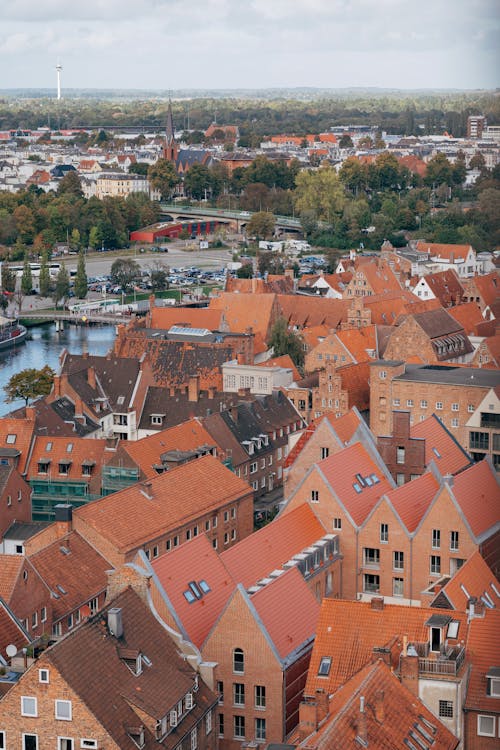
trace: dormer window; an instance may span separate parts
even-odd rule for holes
[[[40,459],[38,463],[38,473],[41,474],[47,474],[49,469],[50,464],[50,460],[44,459]]]
[[[487,680],[487,695],[493,697],[500,698],[500,667],[491,667],[488,671],[486,676]]]
[[[129,736],[138,748],[143,748],[145,744],[144,726],[140,725],[142,726],[137,727],[133,727],[129,726],[126,727],[126,731]]]
[[[125,648],[118,648],[118,656],[124,663],[134,676],[139,676],[142,672],[142,654],[138,650]]]
[[[67,460],[65,460],[59,462],[59,474],[62,475],[66,476],[69,474],[69,470],[71,465],[71,461]]]

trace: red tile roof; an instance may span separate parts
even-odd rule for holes
[[[423,239],[416,242],[416,248],[417,252],[427,253],[430,252],[432,258],[440,258],[448,260],[451,262],[461,260],[465,260],[471,247],[470,245],[447,244],[431,243],[425,242]]]
[[[471,461],[469,457],[437,416],[433,414],[424,420],[411,426],[410,431],[411,438],[425,439],[425,464],[429,465],[431,461],[434,461],[442,475],[455,474],[470,465]]]
[[[449,313],[464,329],[467,335],[477,335],[476,329],[478,324],[484,323],[484,319],[481,313],[481,310],[478,304],[474,302],[469,302],[448,308]]]
[[[28,479],[47,476],[39,473],[38,465],[41,460],[49,461],[49,473],[52,479],[79,480],[90,482],[92,477],[82,474],[84,462],[93,461],[99,468],[108,461],[112,454],[106,451],[107,443],[106,439],[87,439],[74,436],[69,437],[37,436],[35,440],[29,462],[26,470]],[[67,473],[59,477],[59,463],[67,463]],[[94,471],[95,476],[100,472]]]
[[[230,331],[244,333],[250,326],[255,333],[260,333],[266,341],[278,314],[276,303],[276,294],[253,294],[221,293],[220,295],[211,299],[209,309],[223,312]]]
[[[337,599],[323,599],[305,691],[305,695],[313,695],[317,689],[332,693],[372,660],[373,647],[384,647],[396,642],[398,660],[403,646],[403,636],[407,635],[409,643],[419,643],[428,642],[429,630],[425,623],[436,611],[435,609],[385,604],[382,610],[373,609],[371,602],[348,601]],[[465,613],[455,612],[452,618],[459,621],[458,642],[466,636],[467,618]],[[327,677],[318,676],[320,660],[325,656],[330,656],[332,660],[331,670]],[[450,644],[455,646],[455,641],[450,639]]]
[[[339,499],[357,526],[362,524],[382,494],[386,494],[392,489],[393,485],[372,458],[364,446],[360,442],[355,444],[319,462],[316,466],[320,474],[324,477]],[[376,476],[378,483],[371,479],[372,485],[362,487],[359,493],[354,489],[354,484],[359,484],[358,473],[362,478]]]
[[[371,360],[376,357],[367,353],[367,350],[373,350],[376,354],[377,350],[377,337],[375,324],[361,328],[353,328],[337,332],[337,337],[348,350],[353,357],[358,363]]]
[[[479,537],[500,523],[500,481],[498,476],[487,460],[483,460],[455,476],[452,491],[468,522],[474,535]]]
[[[291,327],[295,326],[300,329],[307,327],[327,326],[328,329],[335,329],[347,320],[347,311],[351,300],[344,300],[325,298],[311,298],[306,296],[294,295],[278,295],[278,301],[283,316]]]
[[[294,382],[298,381],[302,378],[289,355],[281,355],[283,356],[274,357],[270,359],[260,363],[256,363],[260,367],[277,367],[275,366],[286,368],[292,370],[292,375]]]
[[[465,611],[468,607],[469,599],[474,596],[478,599],[484,598],[488,603],[492,603],[496,608],[500,608],[500,584],[491,570],[481,555],[479,551],[475,551],[471,557],[462,565],[443,588],[438,596],[444,594],[454,609]]]
[[[246,587],[251,586],[274,570],[278,569],[295,555],[322,537],[326,532],[306,502],[289,513],[278,517],[270,523],[221,553],[221,559],[234,580]]]
[[[19,576],[25,560],[24,556],[11,555],[5,554],[7,555],[0,555],[0,597],[8,603],[9,602],[15,588],[16,583]]]
[[[35,427],[35,420],[26,418],[18,419],[7,417],[0,418],[0,447],[18,450],[20,454],[18,469],[21,474],[25,473],[31,443]],[[9,436],[15,436],[14,438]]]
[[[486,693],[487,683],[486,676],[492,667],[500,667],[500,610],[487,610],[484,617],[473,618],[469,627],[469,635],[467,641],[467,651],[472,664],[465,704],[467,710],[477,710],[497,714],[499,710],[499,698],[490,696]]]
[[[312,641],[314,637],[320,606],[313,594],[296,568],[292,568],[251,596],[251,603],[257,612],[259,618],[274,644],[281,659],[285,659],[290,654],[308,641]]]
[[[154,560],[152,566],[188,638],[200,649],[232,593],[236,585],[221,559],[206,536],[203,534]],[[211,589],[201,597],[189,603],[184,594],[192,581],[196,582],[205,581]]]
[[[389,750],[410,747],[419,747],[419,743],[411,738],[419,737],[425,748],[431,747],[425,736],[432,736],[432,750],[454,750],[459,741],[406,686],[402,685],[398,678],[383,661],[379,660],[359,671],[335,693],[329,704],[329,715],[320,728],[303,742],[298,744],[298,749],[317,750],[341,750],[363,746],[356,739],[360,731],[360,698],[364,698],[366,729],[366,742],[370,750]],[[410,740],[411,745],[406,745],[405,740]]]
[[[172,326],[176,326],[198,328],[205,328],[211,330],[220,330],[223,325],[223,313],[219,310],[204,308],[174,307],[159,307],[153,306],[150,315],[150,327],[156,329],[169,330]]]
[[[205,446],[215,446],[213,438],[200,423],[197,418],[192,418],[186,422],[149,436],[137,441],[126,441],[120,446],[131,458],[140,469],[144,476],[149,477],[157,476],[157,471],[152,467],[161,463],[160,455],[172,450],[181,451],[190,451]]]
[[[474,276],[472,280],[486,305],[490,306],[498,302],[500,295],[500,283],[498,270],[495,270],[487,274]]]
[[[228,504],[248,495],[251,491],[249,485],[224,466],[214,456],[208,455],[150,479],[147,483],[139,483],[77,509],[74,513],[75,521],[81,520],[89,525],[123,552],[132,550],[180,526],[195,520],[204,514],[215,510],[224,504]]]
[[[440,487],[439,483],[431,472],[429,472],[387,493],[388,497],[409,533],[415,532],[425,513],[436,496]]]
[[[20,625],[12,612],[0,598],[0,655],[7,663],[9,658],[6,652],[7,645],[14,644],[18,650],[30,644],[30,638]],[[6,691],[3,684],[0,684],[0,698],[4,695]]]

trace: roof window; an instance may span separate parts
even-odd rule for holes
[[[6,438],[6,443],[11,445],[15,444],[17,437],[17,435],[15,434],[8,434]]]
[[[331,668],[332,658],[330,657],[322,657],[320,663],[318,670],[318,676],[328,676]]]

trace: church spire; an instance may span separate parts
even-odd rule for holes
[[[177,146],[175,140],[175,134],[171,101],[169,100],[167,115],[165,138],[164,158],[175,163],[177,158]]]

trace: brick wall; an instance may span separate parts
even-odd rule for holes
[[[410,413],[395,411],[392,416],[393,432],[391,436],[385,436],[377,438],[377,447],[384,462],[394,479],[397,483],[407,483],[413,476],[423,474],[425,470],[425,440],[410,437]],[[398,480],[403,477],[403,482]]]
[[[0,541],[4,534],[14,521],[23,522],[31,522],[31,488],[20,475],[17,470],[13,469],[10,473],[3,491],[0,498]]]

